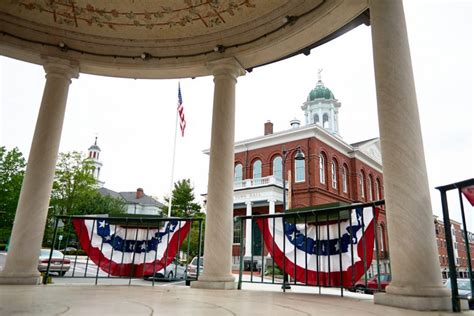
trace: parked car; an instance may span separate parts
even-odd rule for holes
[[[167,280],[169,281],[179,279],[185,279],[186,274],[186,270],[185,265],[178,261],[179,260],[174,259],[172,263],[171,263],[166,267],[157,272],[152,276],[145,277],[145,279],[150,281],[155,280],[155,281],[160,280]]]
[[[457,280],[458,292],[460,298],[468,300],[469,308],[469,309],[473,310],[474,308],[474,298],[473,300],[470,284],[470,280],[465,278],[458,278]],[[445,283],[445,287],[451,289],[451,281],[449,278]]]
[[[57,250],[53,250],[51,261],[49,269],[49,272],[57,272],[60,276],[64,276],[70,268],[70,259],[66,258],[64,254]],[[41,249],[38,261],[38,268],[39,272],[45,272],[47,271],[50,254],[51,250],[49,249]]]
[[[196,279],[197,277],[198,257],[194,257],[190,263],[188,264],[187,271],[187,278],[192,278]],[[203,257],[200,257],[199,260],[199,274],[202,274],[203,270],[203,265],[204,261]]]
[[[361,293],[372,294],[375,292],[379,291],[378,281],[379,279],[377,275],[367,280],[367,287],[364,280],[360,280],[355,283],[354,287],[353,287],[348,290],[355,292]],[[385,289],[389,284],[391,280],[391,275],[389,274],[383,273],[385,274],[380,274],[380,290],[384,292]]]

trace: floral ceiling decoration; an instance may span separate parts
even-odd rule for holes
[[[11,0],[11,3],[17,5],[22,9],[50,15],[54,23],[68,25],[74,27],[79,27],[81,23],[91,26],[103,27],[118,31],[124,27],[142,27],[148,29],[159,27],[165,27],[169,28],[185,26],[189,24],[200,23],[208,29],[226,23],[227,20],[246,9],[252,9],[256,7],[254,0],[195,0],[171,1],[154,1],[147,5],[148,11],[134,11],[133,7],[142,8],[142,6],[134,6],[135,1],[122,1],[128,2],[128,6],[132,10],[126,10],[127,6],[113,7],[116,1],[105,1],[102,6],[96,2],[76,0]]]

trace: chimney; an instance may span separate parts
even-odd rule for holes
[[[136,192],[136,199],[139,199],[144,196],[144,192],[142,188],[138,188]]]
[[[273,123],[271,121],[267,121],[264,125],[264,135],[274,134],[273,133]]]

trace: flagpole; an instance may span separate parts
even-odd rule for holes
[[[171,176],[170,193],[168,211],[168,217],[171,217],[171,211],[173,195],[174,176],[175,162],[176,145],[177,141],[178,123],[178,116],[179,114],[177,110],[176,111],[175,130],[174,140],[173,147],[172,163]]]

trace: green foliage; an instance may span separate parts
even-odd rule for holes
[[[267,275],[272,276],[270,275],[279,276],[283,276],[283,272],[276,264],[273,268],[272,266],[267,267],[266,272],[265,270],[265,275]]]
[[[9,151],[2,145],[0,148],[0,242],[7,243],[12,229],[14,219],[25,171],[26,162],[21,152],[16,148]]]
[[[198,255],[199,251],[199,222],[195,220],[192,224],[189,234],[190,234],[189,247],[189,260]],[[202,218],[202,226],[201,239],[202,243],[201,247],[201,256],[204,251],[204,245],[205,219],[205,213],[195,213],[193,218]],[[181,248],[182,251],[186,252],[188,246],[187,242],[188,240],[186,239]]]
[[[61,215],[71,215],[110,214],[112,215],[125,213],[125,209],[122,200],[107,196],[103,196],[97,191],[98,187],[96,179],[92,175],[94,167],[92,160],[83,156],[80,152],[60,153],[56,169],[50,203],[50,209],[48,213],[48,220],[44,236],[44,244],[48,245],[52,242],[52,238],[54,229],[54,216]],[[66,222],[62,232],[73,231],[70,223]]]
[[[194,188],[191,186],[190,179],[183,179],[174,184],[171,214],[174,217],[193,217],[197,213],[201,212],[201,206],[197,203],[194,202],[195,198],[194,193]],[[165,197],[165,208],[163,208],[163,212],[167,215],[169,202],[169,197]]]
[[[75,215],[102,214],[107,214],[112,215],[123,214],[125,211],[125,207],[123,201],[119,199],[109,196],[102,196],[98,191],[91,192],[93,193],[78,196],[75,209],[71,211]]]
[[[195,202],[194,189],[191,185],[190,179],[183,179],[174,184],[173,196],[171,212],[171,217],[183,217],[202,218],[203,220],[201,240],[204,240],[205,214],[201,212],[201,206]],[[190,259],[198,255],[199,245],[199,224],[196,220],[192,225],[189,234],[190,234],[189,247],[189,255]],[[165,197],[165,206],[162,210],[164,214],[168,213],[169,197]],[[188,238],[183,243],[181,249],[185,253],[188,248]],[[201,256],[203,252],[203,245],[202,243]]]
[[[97,188],[97,182],[92,173],[94,168],[92,160],[84,158],[80,152],[60,153],[56,168],[50,204],[52,208],[51,215],[75,215],[77,211],[77,206],[81,200],[86,199],[94,195]]]

